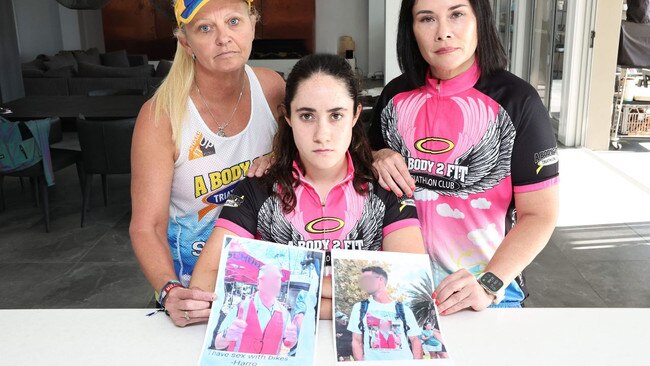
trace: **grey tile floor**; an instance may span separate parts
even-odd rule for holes
[[[650,279],[650,222],[640,223],[563,227],[556,228],[548,245],[529,267],[526,272],[531,294],[528,305],[534,307],[650,307],[650,287],[647,283]]]
[[[128,232],[130,217],[129,175],[108,176],[109,198],[108,207],[103,206],[100,177],[95,177],[90,211],[87,215],[85,227],[80,227],[81,194],[75,168],[69,167],[55,174],[57,184],[50,189],[51,233],[45,233],[42,209],[34,206],[27,179],[23,191],[17,178],[5,177],[6,210],[0,213],[0,281],[6,285],[0,300],[0,308],[139,308],[152,306],[153,293],[142,273],[132,252]]]
[[[84,229],[80,227],[81,196],[74,166],[56,173],[56,186],[51,188],[51,233],[45,233],[41,209],[34,207],[27,180],[23,191],[17,178],[5,178],[6,211],[0,213],[0,281],[2,285],[0,308],[138,308],[153,306],[151,289],[141,272],[132,252],[128,234],[130,215],[129,175],[109,176],[109,204],[104,208],[101,196],[101,185],[98,177],[94,179],[91,207]],[[547,246],[526,271],[531,296],[527,303],[528,307],[650,307],[650,222],[558,227]]]

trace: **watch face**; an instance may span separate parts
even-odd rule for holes
[[[490,272],[486,272],[481,276],[480,281],[480,282],[493,292],[495,293],[499,291],[503,286],[503,283],[497,276]]]

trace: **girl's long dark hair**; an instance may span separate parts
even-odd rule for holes
[[[298,158],[298,151],[293,136],[292,129],[285,120],[285,116],[281,116],[278,122],[279,128],[273,143],[273,154],[275,161],[262,181],[271,194],[277,195],[280,199],[284,213],[292,212],[296,205],[296,198],[294,188],[298,186],[299,182],[293,171],[293,162],[297,160],[300,168],[304,168]],[[284,106],[284,112],[287,118],[291,118],[291,104],[301,83],[316,74],[323,74],[331,76],[341,81],[346,85],[349,95],[353,100],[355,114],[359,105],[359,82],[348,62],[340,56],[325,54],[312,54],[304,57],[295,64],[287,79]],[[356,191],[361,194],[366,194],[368,190],[367,183],[373,180],[372,161],[371,150],[366,138],[363,123],[359,119],[353,128],[351,142],[348,150],[351,156],[355,171],[353,179],[353,185]],[[277,192],[272,188],[277,184]]]

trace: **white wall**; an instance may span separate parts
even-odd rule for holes
[[[385,68],[385,5],[384,0],[369,0],[369,12],[368,19],[369,23],[368,38],[368,67],[367,71],[368,76],[372,76],[376,72],[384,72]]]
[[[618,46],[621,20],[618,14],[622,14],[623,3],[619,1],[597,1],[594,31],[597,33],[594,40],[589,88],[588,113],[585,146],[593,150],[607,150],[609,146],[610,130],[612,115],[612,99],[614,88]]]
[[[366,76],[369,70],[368,55],[369,10],[368,1],[379,1],[377,0],[316,0],[315,48],[315,52],[338,53],[339,38],[342,36],[352,36],[356,44],[356,51],[357,65]]]
[[[79,27],[79,30],[81,45],[80,49],[98,48],[101,53],[105,52],[105,44],[104,40],[102,16],[101,10],[78,10]]]
[[[61,32],[63,45],[63,49],[68,50],[72,50],[81,49],[81,35],[79,31],[79,20],[78,11],[61,6],[59,6],[59,14],[61,25]]]
[[[401,74],[397,58],[396,46],[397,32],[397,28],[401,3],[401,1],[391,0],[386,0],[385,11],[385,80],[385,84]]]
[[[63,49],[67,50],[86,49],[96,46],[100,51],[104,52],[104,43],[101,10],[86,10],[80,11],[65,8],[53,0],[13,0],[16,26],[21,63],[30,61],[40,54],[52,55]]]
[[[58,5],[57,1],[31,0],[12,0],[14,8],[16,26],[19,48],[21,62],[30,61],[40,54],[53,54],[61,50],[63,45]]]

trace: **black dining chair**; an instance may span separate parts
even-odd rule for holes
[[[77,119],[77,128],[82,158],[82,163],[84,174],[83,199],[81,215],[81,226],[83,227],[86,213],[90,206],[90,195],[93,176],[97,174],[101,175],[103,193],[104,207],[108,205],[108,195],[107,174],[129,174],[131,170],[130,159],[131,141],[135,124],[135,118],[116,120],[89,120],[80,115]]]
[[[0,172],[0,205],[4,210],[5,206],[5,202],[3,184],[5,176],[24,178],[23,177],[29,178],[33,189],[35,205],[38,205],[39,199],[39,195],[43,211],[46,232],[50,231],[49,197],[48,190],[48,186],[45,177],[43,163],[42,161],[38,163],[22,170],[10,172]],[[71,165],[76,165],[78,175],[80,184],[83,188],[83,175],[81,161],[81,154],[79,151],[55,148],[50,148],[50,152],[52,165],[52,170],[56,172],[65,168]],[[49,144],[52,144],[61,141],[62,135],[61,120],[57,117],[53,117],[50,122]]]

